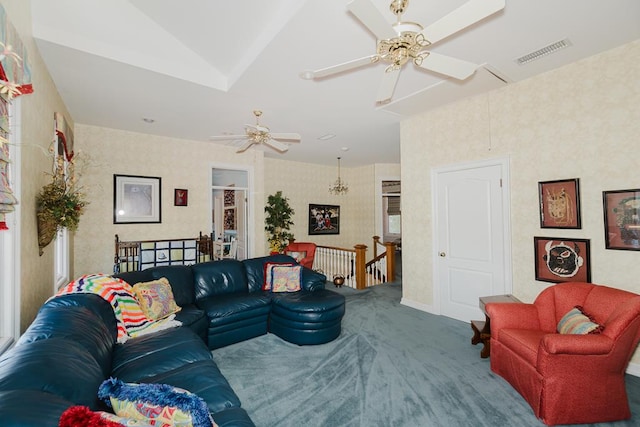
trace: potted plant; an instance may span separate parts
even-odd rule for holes
[[[294,225],[292,218],[294,211],[289,205],[288,198],[284,197],[281,191],[277,191],[274,195],[269,195],[267,201],[265,208],[266,217],[265,218],[265,230],[269,235],[268,240],[271,253],[282,253],[289,241],[294,239],[294,235],[289,231],[291,226]]]

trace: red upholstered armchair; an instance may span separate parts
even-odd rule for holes
[[[510,383],[525,399],[531,406],[536,416],[548,425],[607,422],[631,418],[624,378],[625,371],[640,339],[640,295],[609,287],[585,283],[564,283],[551,286],[540,293],[533,304],[487,304],[486,309],[491,321],[491,369]],[[576,306],[581,306],[584,313],[589,315],[593,321],[604,327],[601,332],[584,335],[562,334],[557,332],[558,322]]]
[[[309,242],[292,242],[285,248],[284,253],[291,256],[301,265],[308,268],[312,269],[313,265],[316,248],[316,244]]]

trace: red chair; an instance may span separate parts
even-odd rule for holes
[[[284,251],[284,254],[292,256],[299,264],[305,267],[312,269],[313,265],[316,248],[316,244],[309,242],[290,242]]]
[[[531,406],[536,416],[548,425],[609,422],[631,418],[625,384],[625,371],[640,339],[640,295],[618,289],[586,283],[564,283],[552,286],[541,292],[533,304],[518,303],[510,304],[487,304],[486,309],[491,321],[491,369],[510,383]],[[596,323],[603,326],[602,332],[584,335],[562,334],[557,332],[558,324],[563,317],[577,305]]]

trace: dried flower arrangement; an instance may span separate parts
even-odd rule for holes
[[[41,255],[44,249],[55,237],[58,231],[63,228],[73,231],[77,229],[81,217],[87,204],[86,195],[76,186],[77,180],[75,169],[75,157],[68,161],[65,174],[65,164],[63,156],[57,156],[55,171],[52,177],[52,182],[44,186],[37,196],[38,241]]]

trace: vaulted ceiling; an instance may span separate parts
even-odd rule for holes
[[[213,135],[244,133],[244,123],[254,123],[253,110],[263,110],[261,122],[275,132],[296,132],[302,135],[301,144],[293,144],[284,155],[260,146],[268,157],[332,165],[340,155],[344,166],[400,162],[399,122],[405,117],[463,98],[508,85],[640,38],[640,3],[636,0],[507,0],[505,9],[433,46],[432,51],[484,65],[471,77],[462,82],[406,64],[391,102],[381,106],[374,101],[386,65],[376,64],[317,81],[304,80],[299,76],[303,71],[323,68],[375,53],[376,40],[372,33],[346,9],[348,0],[244,0],[224,1],[196,0],[31,0],[34,37],[55,83],[76,123],[93,125],[206,142]],[[412,0],[402,19],[421,23],[425,28],[467,0]],[[516,59],[561,40],[568,40],[568,47],[521,66]],[[396,19],[389,9],[390,0],[371,0],[391,23]]]

